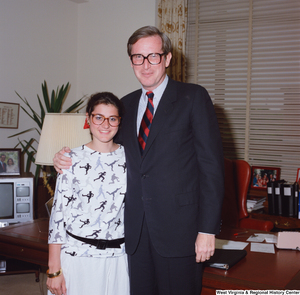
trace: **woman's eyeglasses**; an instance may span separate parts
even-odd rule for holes
[[[122,117],[116,116],[111,116],[107,118],[101,114],[91,114],[92,118],[92,120],[93,124],[98,125],[99,125],[103,124],[106,119],[111,127],[115,127],[119,126],[121,118]]]

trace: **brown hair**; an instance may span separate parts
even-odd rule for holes
[[[86,111],[90,117],[92,113],[97,105],[102,104],[110,105],[110,104],[116,107],[118,111],[120,117],[122,117],[124,112],[124,109],[123,104],[117,96],[110,92],[100,92],[92,95],[89,100],[86,107]]]
[[[157,29],[156,27],[152,26],[144,26],[133,33],[128,40],[127,45],[127,52],[130,57],[131,55],[132,47],[139,39],[147,37],[156,36],[156,35],[160,37],[162,41],[162,49],[163,53],[167,55],[172,49],[172,45],[170,40],[168,36],[162,32]]]

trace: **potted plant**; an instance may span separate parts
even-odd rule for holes
[[[40,136],[46,112],[47,113],[62,113],[62,107],[65,101],[69,91],[70,86],[68,82],[65,86],[57,87],[56,91],[52,90],[50,98],[46,81],[42,85],[43,100],[40,99],[39,94],[37,97],[39,103],[40,111],[35,111],[30,105],[26,98],[22,98],[16,91],[16,93],[19,97],[24,103],[25,107],[21,106],[24,112],[35,122],[37,126],[31,128],[10,136],[9,138],[21,135],[32,131],[36,131]],[[19,143],[15,147],[21,146],[23,157],[26,153],[27,159],[25,167],[25,172],[30,172],[32,162],[35,163],[35,155],[37,151],[34,145],[39,142],[33,137],[28,140],[25,139],[23,140],[18,139]],[[38,179],[43,168],[44,181],[44,185],[47,186],[49,192],[52,197],[53,194],[48,182],[51,177],[55,182],[56,175],[54,167],[48,166],[41,167],[41,165],[36,165],[35,175],[35,186],[37,187],[38,183]],[[84,96],[63,112],[67,113],[78,112],[82,107],[86,97]],[[46,178],[46,174],[51,176]]]

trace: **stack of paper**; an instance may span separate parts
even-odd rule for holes
[[[255,198],[247,199],[247,211],[250,212],[253,210],[256,210],[260,209],[264,207],[263,203],[266,201],[266,197],[262,197],[264,198]]]

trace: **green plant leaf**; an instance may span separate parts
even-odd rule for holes
[[[34,151],[30,151],[32,152],[27,152],[27,159],[25,171],[28,172],[30,172],[31,163],[34,163],[35,162],[34,155],[35,154]]]
[[[30,117],[38,123],[39,121],[40,123],[40,118],[38,114],[34,111],[28,102],[26,98],[23,99],[17,92],[16,93],[20,98],[28,107],[31,110],[32,114],[30,114],[22,105],[21,107],[29,117]]]
[[[61,112],[62,108],[62,106],[66,98],[67,92],[69,89],[69,84],[68,82],[66,86],[62,85],[63,86],[59,89],[57,89],[56,100],[54,107],[56,113],[57,112]]]
[[[66,113],[72,113],[74,110],[74,112],[78,110],[80,110],[83,106],[82,106],[86,99],[87,98],[85,95],[84,97],[80,99],[72,105],[67,109],[63,112]],[[79,108],[81,105],[82,107],[80,108]]]
[[[49,109],[48,112],[57,112],[55,111],[56,95],[54,90],[52,90],[51,95],[51,100],[50,102],[51,104]]]
[[[21,145],[23,149],[22,152],[23,154],[26,153],[28,154],[31,148],[36,154],[36,150],[34,146],[33,145],[34,142],[37,142],[36,139],[32,138],[28,141],[24,140],[20,141],[19,139],[19,145]],[[27,144],[25,146],[23,143],[23,142]]]
[[[37,95],[39,103],[41,114],[41,122],[40,120],[41,124],[40,125],[38,124],[40,128],[41,130],[44,122],[45,115],[45,111],[44,106],[43,106],[41,101],[38,95]]]
[[[42,89],[44,101],[46,108],[46,109],[49,113],[50,105],[48,91],[48,89],[46,81],[44,79],[44,84],[42,84]]]
[[[33,157],[36,152],[36,150],[33,146],[34,141],[37,141],[33,138],[32,137],[28,143],[26,140],[20,141],[19,139],[19,144],[16,146],[21,145],[23,149],[22,151],[22,155],[26,154],[27,155],[27,159],[25,167],[25,172],[30,172],[31,163],[33,162],[34,164],[34,159]],[[25,146],[23,143],[24,141],[26,144]],[[32,151],[29,150],[32,149]]]
[[[27,133],[27,132],[36,130],[39,134],[40,133],[38,129],[34,128],[30,128],[30,129],[25,130],[16,134],[9,136],[7,137],[10,138],[26,133]]]

